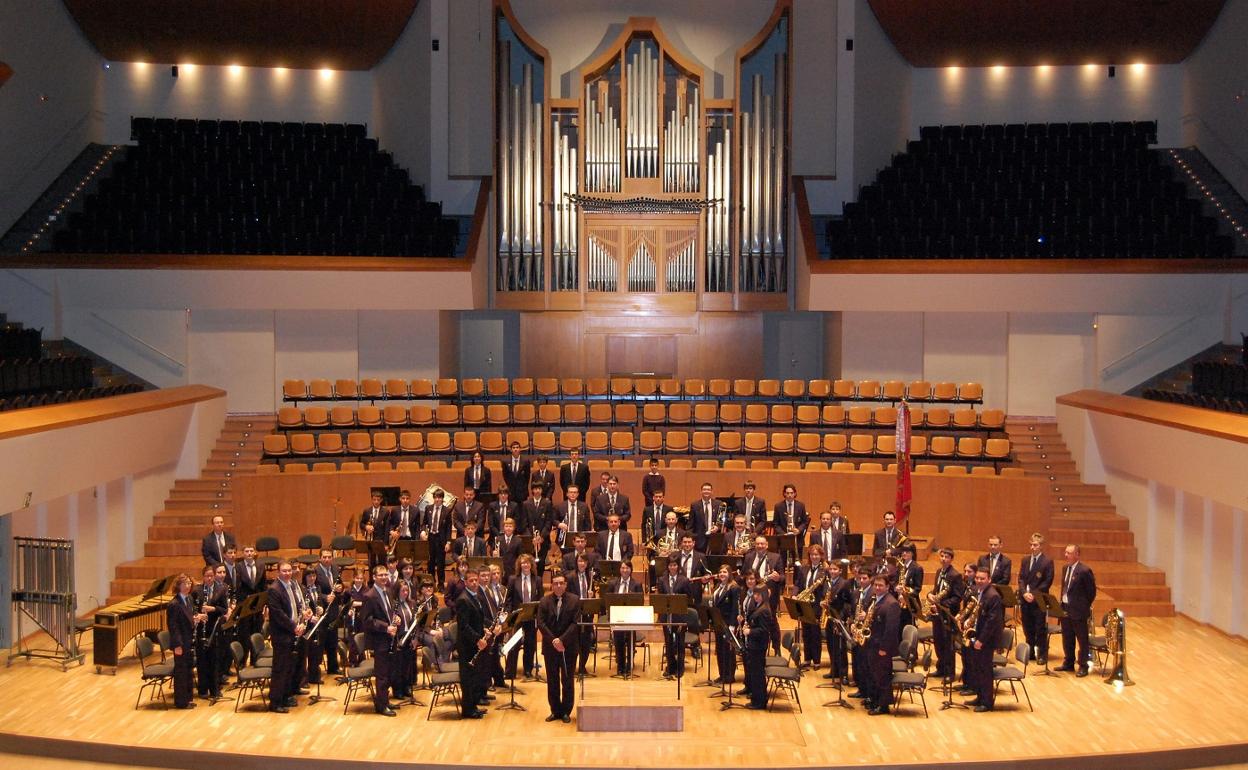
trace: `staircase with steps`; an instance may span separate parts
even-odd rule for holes
[[[1098,617],[1114,605],[1132,617],[1169,617],[1175,613],[1164,571],[1140,564],[1129,519],[1119,514],[1104,485],[1084,483],[1054,420],[1011,418],[1005,423],[1016,465],[1024,469],[1026,476],[1048,481],[1051,522],[1047,535],[1048,553],[1055,561],[1060,577],[1061,551],[1066,543],[1079,543],[1082,557],[1092,568],[1097,577],[1098,593],[1095,610]],[[1026,552],[1014,552],[1009,554],[1017,566]]]
[[[205,467],[198,478],[176,480],[162,511],[156,513],[149,528],[142,558],[117,565],[110,589],[109,604],[140,594],[156,579],[169,574],[186,572],[198,580],[202,562],[200,546],[203,537],[211,528],[212,517],[219,515],[224,517],[227,529],[232,527],[231,483],[234,475],[254,468],[260,459],[263,436],[273,429],[276,418],[269,416],[229,416]]]

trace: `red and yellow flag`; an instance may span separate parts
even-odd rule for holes
[[[906,519],[910,512],[912,496],[910,465],[910,444],[911,426],[908,405],[903,401],[900,406],[896,422],[895,442],[896,446],[896,462],[897,470],[895,512],[897,525]]]

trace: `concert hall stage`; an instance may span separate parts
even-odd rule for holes
[[[407,706],[393,720],[374,715],[368,702],[353,703],[349,715],[341,712],[345,687],[329,686],[323,692],[340,700],[300,706],[287,715],[267,713],[256,699],[236,715],[233,700],[188,711],[165,710],[155,703],[134,711],[140,668],[132,657],[123,661],[116,676],[97,675],[90,664],[64,672],[51,662],[18,662],[0,672],[0,752],[83,762],[96,761],[166,768],[299,769],[412,765],[479,767],[745,768],[915,766],[1050,767],[1059,758],[1079,757],[1078,768],[1159,768],[1211,766],[1248,761],[1248,724],[1237,702],[1248,686],[1248,644],[1181,617],[1130,619],[1128,671],[1137,685],[1121,689],[1103,683],[1096,673],[1086,678],[1027,676],[1034,712],[1029,714],[1024,698],[1017,705],[1007,688],[998,696],[996,713],[978,714],[965,709],[941,710],[941,693],[927,692],[928,720],[920,704],[904,704],[899,715],[871,717],[862,711],[823,706],[835,694],[816,673],[806,673],[800,687],[803,713],[781,695],[773,712],[722,711],[712,688],[692,686],[706,679],[705,669],[687,674],[681,702],[684,708],[684,733],[578,733],[575,724],[546,723],[545,685],[517,683],[526,712],[491,710],[484,720],[459,721],[452,706],[439,704],[426,722],[427,707]],[[671,704],[675,694],[672,683],[657,679],[660,649],[654,649],[648,671],[631,683],[608,677],[604,662],[587,685],[586,704]],[[498,692],[494,707],[507,701],[506,692]]]

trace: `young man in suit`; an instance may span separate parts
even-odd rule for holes
[[[520,507],[518,503],[511,499],[510,490],[505,486],[501,486],[497,493],[497,499],[489,504],[487,515],[487,529],[491,543],[495,543],[497,538],[503,531],[503,522],[509,518],[516,522],[520,522]]]
[[[679,626],[664,626],[665,656],[664,679],[675,678],[683,673],[683,632]],[[666,595],[680,595],[691,596],[691,584],[687,577],[681,573],[679,561],[674,557],[668,560],[667,574],[658,579],[657,592]],[[664,622],[683,622],[685,618],[679,615],[663,614],[660,619]],[[691,599],[688,606],[694,606]]]
[[[537,613],[537,627],[541,637],[543,657],[547,671],[547,694],[551,713],[545,720],[551,722],[558,720],[568,724],[575,700],[575,685],[571,669],[578,655],[580,602],[577,596],[567,591],[566,578],[560,574],[553,576],[551,593],[541,598]]]
[[[537,485],[541,487],[542,491],[542,496],[548,500],[553,500],[553,491],[555,484],[555,476],[553,471],[548,468],[549,460],[545,455],[537,457],[536,467],[532,472],[530,480],[530,485]]]
[[[398,630],[396,601],[390,593],[390,577],[384,567],[379,566],[373,569],[373,585],[363,593],[363,603],[358,613],[357,624],[365,635],[365,645],[374,652],[375,677],[374,694],[374,708],[376,713],[390,717],[397,715],[389,700],[389,695],[394,683],[396,656],[391,652]]]
[[[653,505],[653,499],[655,492],[666,492],[666,482],[665,477],[659,472],[659,462],[657,458],[651,457],[648,463],[648,472],[643,476],[642,489],[643,498],[647,507]]]
[[[509,582],[508,599],[508,609],[513,611],[528,603],[539,602],[542,595],[542,582],[540,574],[536,572],[533,557],[523,553],[517,560],[516,573]],[[536,647],[536,624],[532,620],[520,625],[523,632],[523,644],[514,647],[508,657],[507,666],[508,679],[514,677],[518,657],[523,646],[523,671],[525,680],[533,678]]]
[[[1060,601],[1066,616],[1061,621],[1064,656],[1063,665],[1058,667],[1056,671],[1076,671],[1076,676],[1085,677],[1088,673],[1090,648],[1088,620],[1091,616],[1091,608],[1096,596],[1096,583],[1092,569],[1080,561],[1080,547],[1074,543],[1066,546],[1064,553],[1065,565],[1062,572]],[[1076,658],[1076,644],[1078,648],[1078,657]]]
[[[584,551],[575,555],[573,560],[574,568],[564,573],[569,592],[577,595],[582,601],[593,598],[596,587],[597,574],[590,563],[589,554]],[[577,658],[577,672],[579,676],[588,676],[587,663],[595,638],[594,630],[589,627],[583,627],[580,632],[579,651]],[[582,539],[577,537],[578,542]]]
[[[586,545],[588,541],[585,533],[579,533],[572,539],[573,546],[571,550],[564,549],[561,567],[565,573],[576,570],[576,563],[578,559],[584,559],[591,571],[595,570],[598,562],[601,558],[600,554],[589,550]]]
[[[826,646],[829,654],[830,666],[828,673],[822,676],[826,679],[838,679],[843,683],[848,680],[849,670],[846,641],[841,629],[833,620],[845,622],[852,619],[853,603],[853,581],[843,575],[842,561],[829,561],[828,568],[829,581],[825,590],[825,597],[830,595],[829,610],[824,617]]]
[[[601,558],[611,561],[630,562],[634,555],[634,543],[631,533],[622,530],[620,516],[611,514],[605,521],[605,529],[597,533],[596,551]]]
[[[580,458],[580,453],[578,449],[571,449],[569,453],[569,461],[559,468],[559,482],[563,497],[567,500],[569,488],[575,487],[579,490],[588,490],[590,482],[590,475],[588,464]]]
[[[1009,585],[1011,581],[1012,567],[1010,558],[1002,553],[1002,539],[998,536],[994,535],[988,538],[988,553],[980,556],[977,561],[976,567],[988,567],[992,585]]]
[[[937,652],[937,677],[951,680],[956,674],[956,662],[952,639],[952,624],[961,605],[965,590],[964,578],[953,565],[954,551],[947,547],[940,550],[939,557],[941,566],[936,575],[932,594],[933,598],[939,597],[936,614],[932,619],[933,642]]]
[[[476,494],[488,493],[493,489],[492,480],[492,471],[484,465],[483,454],[479,450],[473,452],[469,467],[464,470],[464,487],[473,489]]]
[[[207,698],[215,701],[221,697],[220,680],[218,674],[219,646],[226,643],[225,632],[217,632],[217,626],[224,622],[228,606],[227,586],[216,581],[217,568],[210,565],[203,569],[203,582],[199,594],[199,610],[197,617],[203,618],[199,645],[195,651],[198,664],[197,679],[197,691],[200,697]]]
[[[266,591],[265,571],[258,561],[256,549],[251,544],[243,547],[243,559],[236,567],[235,595],[239,606],[248,596]],[[258,661],[250,641],[251,635],[261,631],[263,620],[262,612],[238,620],[238,635],[251,666],[257,665]]]
[[[886,511],[883,516],[883,527],[875,532],[872,554],[878,558],[895,556],[897,548],[901,541],[902,535],[901,531],[896,528],[896,517],[892,511]]]
[[[359,520],[358,530],[361,534],[361,539],[374,542],[386,543],[390,528],[390,513],[383,503],[383,496],[381,492],[376,490],[371,493],[371,504],[362,510]],[[374,547],[369,552],[369,570],[384,562],[384,549],[378,549]]]
[[[464,523],[463,535],[455,540],[452,546],[452,552],[457,559],[462,556],[473,557],[484,557],[488,555],[485,541],[481,538],[476,536],[477,525],[474,521],[469,520]]]
[[[800,623],[800,631],[806,667],[818,668],[821,664],[822,647],[821,632],[822,622],[820,618],[822,610],[821,604],[827,589],[823,547],[817,543],[808,548],[806,555],[807,563],[798,565],[795,569],[794,578],[794,592],[798,593],[814,589],[810,599],[817,619],[814,623]]]
[[[809,527],[809,516],[804,502],[797,499],[797,491],[795,485],[788,483],[783,486],[783,500],[775,504],[774,517],[781,532],[788,528],[796,530],[798,555],[800,556],[803,542]]]
[[[917,625],[914,608],[921,606],[920,594],[924,581],[924,568],[915,561],[916,551],[914,543],[906,543],[900,550],[900,556],[894,588],[901,608],[901,629],[908,625]]]
[[[877,574],[872,581],[874,607],[866,653],[868,668],[873,680],[872,685],[873,700],[868,714],[874,716],[888,713],[892,705],[892,658],[897,655],[900,636],[900,608],[895,598],[889,590],[889,584],[886,577]]]
[[[606,528],[607,518],[613,513],[619,517],[621,529],[627,530],[627,525],[631,517],[631,509],[629,498],[619,491],[619,480],[617,476],[610,476],[605,492],[598,494],[593,503],[595,526],[596,530]]]
[[[487,540],[488,534],[486,523],[486,512],[482,503],[476,499],[476,491],[471,487],[465,487],[462,498],[455,504],[452,519],[452,523],[456,533],[456,537],[463,537],[466,523],[470,521],[475,522],[477,535]]]
[[[700,498],[690,503],[690,533],[694,538],[695,547],[705,554],[710,531],[718,525],[721,530],[728,527],[719,521],[718,512],[719,503],[714,499],[713,486],[710,482],[706,482],[701,485]]]
[[[995,700],[995,689],[993,679],[993,655],[1000,642],[1004,627],[1004,608],[1002,598],[992,584],[989,568],[980,565],[975,572],[975,589],[978,594],[978,616],[974,630],[973,641],[968,640],[965,659],[966,683],[976,693],[976,698],[968,703],[977,712],[993,711]]]
[[[768,551],[768,541],[765,536],[759,535],[754,538],[755,549],[742,560],[742,568],[758,576],[759,583],[768,588],[768,601],[774,618],[778,607],[780,596],[784,591],[785,571],[782,556]],[[774,652],[779,655],[780,639],[778,631],[772,640]]]
[[[732,686],[736,680],[736,648],[729,638],[729,633],[737,628],[742,589],[733,582],[730,566],[726,564],[722,564],[717,574],[717,582],[712,590],[709,602],[710,606],[718,610],[724,622],[724,630],[715,629],[715,648],[718,672],[719,675],[715,683],[728,687]]]
[[[510,454],[503,462],[503,476],[504,486],[509,490],[511,499],[515,501],[523,500],[530,487],[531,462],[522,456],[519,441],[513,441],[510,445]]]
[[[233,535],[225,531],[224,518],[220,516],[213,516],[212,521],[212,531],[204,536],[201,546],[201,552],[205,566],[220,564],[224,562],[227,550],[231,548],[235,548],[237,544]]]
[[[391,525],[389,529],[389,537],[405,540],[414,539],[419,518],[419,511],[412,503],[411,492],[405,489],[400,492],[399,506],[391,513]]]
[[[829,511],[825,511],[820,514],[819,528],[811,531],[808,541],[810,545],[818,544],[823,548],[827,559],[830,561],[844,557],[846,549],[842,532],[833,525],[833,514]]]
[[[521,554],[523,544],[521,536],[516,533],[516,521],[510,517],[503,519],[502,533],[496,541],[498,555],[503,561],[503,580],[508,582],[515,573],[517,559]]]
[[[541,577],[545,568],[547,553],[550,547],[549,534],[552,528],[556,526],[553,507],[550,500],[543,493],[543,486],[535,481],[530,488],[531,494],[521,507],[523,522],[521,534],[528,537],[538,536],[535,557],[535,573]]]
[[[170,634],[170,644],[174,657],[173,662],[174,706],[179,709],[190,709],[195,707],[193,700],[193,651],[194,623],[201,621],[201,616],[195,614],[192,604],[191,594],[192,583],[189,575],[181,574],[175,579],[176,591],[166,608],[166,624]]]
[[[429,543],[430,560],[429,567],[439,591],[443,589],[445,580],[446,556],[450,551],[450,535],[452,523],[452,512],[444,505],[445,495],[442,489],[436,489],[433,494],[433,501],[422,513],[420,522],[421,538]]]
[[[491,624],[486,615],[486,600],[482,592],[477,572],[470,570],[465,574],[465,591],[459,595],[454,604],[457,626],[456,647],[460,663],[461,689],[461,718],[481,719],[486,713],[479,708],[482,700],[491,697],[487,693],[489,668],[483,655],[475,666],[470,663],[479,652],[489,646],[484,634]]]
[[[1018,591],[1022,623],[1026,641],[1036,660],[1043,665],[1047,663],[1048,650],[1047,612],[1040,607],[1036,597],[1048,593],[1054,580],[1054,562],[1044,553],[1045,539],[1040,533],[1032,533],[1029,543],[1031,554],[1020,563],[1018,579]]]
[[[295,696],[298,690],[295,640],[305,631],[305,618],[296,595],[300,588],[293,582],[293,570],[291,562],[282,560],[278,565],[278,579],[268,588],[267,601],[270,639],[273,655],[269,710],[280,713],[286,713],[289,707],[297,706]]]
[[[627,631],[615,631],[612,636],[617,662],[617,675],[626,679],[630,677],[633,667],[633,660],[635,640],[635,632]],[[620,572],[619,577],[609,583],[605,589],[605,593],[614,594],[641,593],[642,588],[639,582],[632,577],[632,565],[628,560],[620,562]]]
[[[756,496],[756,485],[754,481],[748,479],[744,484],[744,496],[735,501],[735,513],[745,516],[746,525],[748,529],[755,530],[765,517],[766,503],[764,499]]]

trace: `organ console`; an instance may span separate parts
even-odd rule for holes
[[[527,309],[572,309],[584,307],[589,294],[688,296],[673,306],[683,309],[769,308],[787,292],[788,100],[791,0],[780,0],[764,28],[738,50],[728,98],[712,98],[707,68],[670,43],[655,18],[630,17],[615,40],[572,75],[566,98],[551,95],[552,85],[567,89],[567,74],[553,71],[551,55],[518,24],[506,0],[496,0],[496,270],[497,305]],[[731,299],[736,294],[759,298],[754,305]]]

